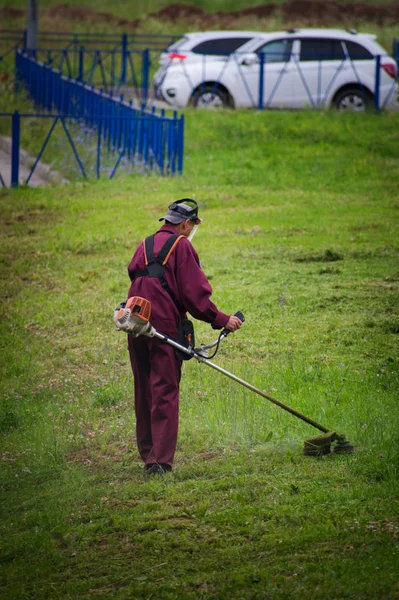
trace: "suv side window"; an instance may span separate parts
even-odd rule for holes
[[[316,61],[320,60],[324,61],[337,60],[345,60],[345,54],[340,40],[319,38],[321,39],[309,38],[301,39],[300,61]]]
[[[374,56],[365,48],[361,45],[355,42],[349,41],[345,41],[346,49],[347,47],[348,54],[351,60],[367,60],[374,59]]]
[[[237,50],[241,46],[245,43],[251,40],[252,38],[239,37],[241,38],[222,38],[210,40],[205,41],[200,43],[196,46],[192,48],[192,52],[197,54],[222,55],[228,55]]]
[[[286,62],[290,59],[293,41],[292,39],[283,39],[279,40],[274,40],[263,45],[256,50],[256,54],[264,53],[265,57],[265,62],[269,63],[276,62]]]

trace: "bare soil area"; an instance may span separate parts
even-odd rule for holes
[[[342,20],[370,21],[384,23],[399,21],[399,2],[385,5],[377,4],[368,4],[359,2],[345,4],[332,0],[287,0],[284,4],[274,3],[267,3],[237,11],[227,12],[221,11],[206,13],[200,8],[185,4],[176,3],[164,8],[157,13],[152,13],[150,16],[171,21],[194,19],[197,21],[201,19],[206,20],[207,26],[215,19],[218,23],[229,24],[234,20],[253,15],[258,18],[270,18],[277,13],[285,20],[298,20],[302,22],[307,19],[311,24],[326,25]]]

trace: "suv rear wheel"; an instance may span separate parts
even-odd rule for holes
[[[333,105],[341,112],[348,110],[356,112],[364,112],[372,107],[372,98],[371,94],[364,90],[354,87],[345,89],[337,93],[333,101]]]
[[[232,106],[232,101],[229,93],[214,84],[200,85],[193,93],[190,104],[197,108],[224,108]]]

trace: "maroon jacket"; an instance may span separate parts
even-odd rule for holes
[[[170,256],[163,276],[167,283],[177,303],[172,300],[170,295],[160,284],[157,278],[143,276],[133,280],[128,293],[128,297],[139,296],[147,299],[151,302],[152,308],[150,322],[157,330],[172,337],[176,336],[179,322],[186,312],[190,313],[194,318],[210,323],[215,330],[225,327],[230,316],[218,310],[216,306],[211,300],[212,289],[204,273],[201,268],[198,256],[188,239],[184,237],[177,244]],[[174,226],[165,224],[155,235],[154,246],[154,253],[156,257],[170,234],[178,233]],[[132,280],[134,271],[145,269],[145,260],[143,242],[138,247],[128,267],[129,276]]]

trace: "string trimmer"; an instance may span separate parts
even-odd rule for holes
[[[187,335],[187,347],[158,331],[150,324],[151,308],[151,303],[146,299],[139,297],[133,297],[124,302],[114,311],[114,321],[118,330],[123,331],[135,337],[142,335],[150,337],[155,337],[174,347],[178,351],[190,358],[194,358],[198,361],[214,369],[245,387],[322,432],[322,434],[305,440],[304,445],[304,454],[312,456],[324,455],[331,452],[331,444],[335,442],[334,453],[346,453],[353,452],[354,448],[352,444],[346,440],[345,436],[327,428],[274,398],[256,387],[219,366],[209,360],[210,351],[214,350],[211,356],[213,359],[218,349],[220,343],[230,332],[224,328],[215,342],[207,345],[202,344],[198,347],[194,347],[194,335]],[[236,316],[244,322],[244,315],[237,311]]]

